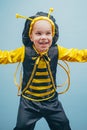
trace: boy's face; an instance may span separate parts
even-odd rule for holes
[[[31,41],[35,44],[34,45],[38,52],[43,52],[47,51],[52,44],[52,37],[53,39],[52,34],[52,25],[50,24],[51,23],[46,20],[40,20],[36,22],[35,23],[33,26],[32,32],[30,36]]]

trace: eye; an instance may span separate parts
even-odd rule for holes
[[[38,35],[41,35],[41,32],[37,32],[34,34]]]
[[[51,32],[47,32],[46,35],[52,35],[52,33]]]

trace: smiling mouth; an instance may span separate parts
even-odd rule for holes
[[[39,44],[46,45],[44,44],[48,44],[48,42],[40,42]]]

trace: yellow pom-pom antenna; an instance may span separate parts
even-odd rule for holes
[[[34,19],[33,17],[33,19],[29,17],[23,16],[17,13],[16,16],[16,18],[21,18],[26,19],[30,21],[31,21],[29,32],[29,37],[30,35],[31,34],[34,23],[38,21],[39,20],[46,20],[50,22],[52,26],[52,30],[53,36],[54,38],[55,32],[55,27],[54,23],[50,18],[50,14],[55,10],[52,8],[50,8],[48,14],[48,16],[37,16],[36,18],[36,15]]]
[[[27,19],[32,21],[34,19],[24,16],[23,16],[17,13],[16,16],[16,18],[20,18]],[[50,14],[55,10],[52,8],[50,8],[48,14],[48,18],[50,18]]]
[[[48,14],[48,18],[50,18],[50,14],[55,10],[52,8],[50,8]]]
[[[30,17],[23,16],[19,14],[16,14],[16,18],[20,18],[27,19],[32,21],[34,19],[28,18]]]

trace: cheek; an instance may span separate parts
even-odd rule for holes
[[[52,38],[54,37],[50,36],[47,38],[51,41],[54,39]]]
[[[33,43],[36,48],[38,49],[40,46],[38,43],[34,41]]]
[[[33,43],[37,46],[38,46],[38,40],[37,39],[33,39]]]
[[[30,38],[33,43],[37,43],[38,40],[37,40],[36,36],[31,35],[31,37]]]
[[[52,37],[48,40],[50,41],[50,45],[52,45],[53,38]]]
[[[35,37],[32,33],[30,36],[30,40],[33,42],[34,42],[36,38]]]

